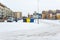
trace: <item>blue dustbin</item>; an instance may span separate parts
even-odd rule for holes
[[[34,18],[32,18],[31,17],[30,22],[34,22]]]

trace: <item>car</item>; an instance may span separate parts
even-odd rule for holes
[[[18,22],[18,19],[16,17],[14,21],[17,22]]]
[[[8,17],[7,20],[7,22],[13,22],[15,19],[12,17]]]

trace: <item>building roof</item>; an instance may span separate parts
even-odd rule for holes
[[[42,11],[42,14],[45,14],[49,11]]]
[[[0,6],[5,7],[7,7],[1,3],[0,2]]]
[[[56,13],[60,13],[60,10],[56,10]]]
[[[48,13],[53,13],[53,11],[51,10],[49,10]]]

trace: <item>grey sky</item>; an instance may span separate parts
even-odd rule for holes
[[[28,14],[28,11],[31,15],[34,11],[37,11],[37,2],[38,0],[0,0],[1,4],[2,3],[14,11],[22,11],[24,15]],[[60,9],[60,5],[58,4],[60,4],[60,0],[39,0],[39,9],[40,13],[42,10],[48,10],[52,9],[52,10],[56,9]]]

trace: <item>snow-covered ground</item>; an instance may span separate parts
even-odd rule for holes
[[[34,23],[23,23],[22,20],[19,21],[18,22],[12,22],[12,23],[9,23],[9,22],[3,22],[3,23],[0,23],[0,40],[60,40],[60,20],[45,20],[45,19],[43,20],[43,19],[41,19],[39,20],[39,24],[37,24],[37,21],[34,22]],[[37,20],[37,19],[36,19]]]

